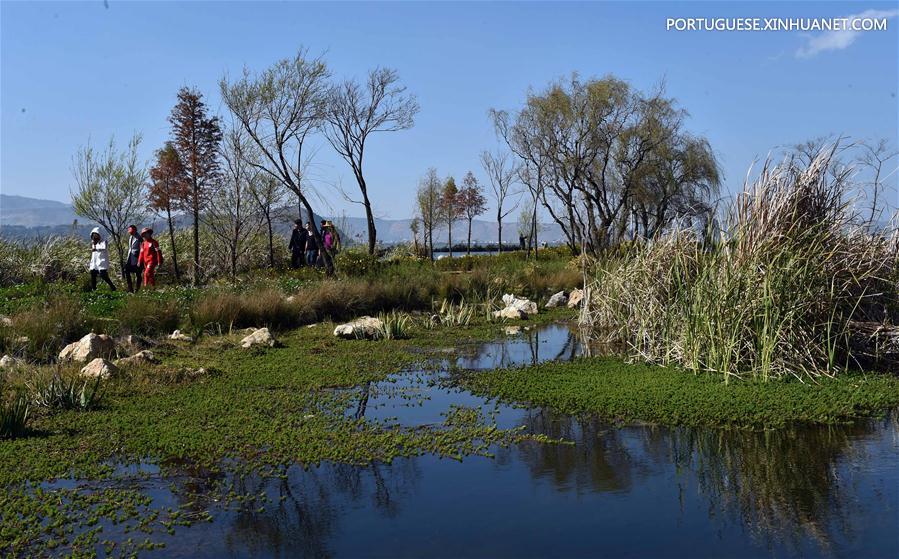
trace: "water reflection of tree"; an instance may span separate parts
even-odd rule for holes
[[[858,490],[840,475],[845,459],[864,460],[859,439],[871,435],[878,427],[874,424],[828,427],[797,427],[773,431],[758,432],[738,430],[637,427],[620,429],[595,419],[580,420],[545,410],[530,410],[522,421],[528,431],[575,442],[575,445],[524,443],[514,451],[500,452],[496,458],[504,463],[517,457],[527,464],[534,479],[550,479],[555,490],[592,491],[602,492],[628,490],[650,472],[650,465],[666,467],[672,464],[680,471],[693,471],[700,488],[714,510],[729,514],[759,540],[798,548],[807,537],[817,543],[823,552],[831,547],[833,533],[852,539],[855,523],[863,521],[865,510],[850,496]],[[893,432],[899,432],[899,420],[893,415]]]
[[[849,497],[848,480],[842,479],[838,471],[840,460],[861,450],[852,441],[873,431],[872,425],[833,427],[800,427],[764,432],[681,429],[674,431],[669,440],[676,465],[695,470],[700,488],[721,510],[736,512],[756,538],[797,546],[804,536],[812,538],[825,551],[832,543],[830,533],[836,532],[852,536],[853,517],[861,511],[852,509],[860,506]]]
[[[339,531],[339,523],[348,505],[368,500],[374,509],[389,517],[399,515],[401,500],[412,492],[421,475],[413,459],[401,459],[389,464],[373,464],[367,467],[359,467],[345,464],[327,464],[305,471],[298,466],[291,467],[284,478],[243,477],[236,485],[236,491],[241,494],[255,495],[266,493],[272,501],[260,508],[244,507],[236,512],[225,541],[230,552],[239,555],[281,555],[323,557],[332,556],[331,544]]]
[[[573,442],[577,444],[524,444],[519,447],[519,453],[534,477],[551,479],[556,489],[581,491],[588,490],[602,492],[626,490],[631,487],[636,470],[634,461],[624,443],[622,430],[610,429],[608,424],[597,420],[578,420],[572,417],[545,410],[531,410],[525,415],[524,424],[528,432],[545,434],[549,437]]]

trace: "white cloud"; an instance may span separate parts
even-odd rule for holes
[[[839,50],[847,48],[853,44],[863,31],[846,30],[828,31],[812,36],[805,36],[806,44],[800,47],[795,53],[798,58],[809,58],[826,51]],[[846,16],[847,20],[870,18],[894,18],[899,14],[899,10],[867,10],[862,13]]]

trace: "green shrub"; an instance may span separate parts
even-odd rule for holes
[[[334,261],[335,270],[343,277],[354,277],[369,276],[375,274],[381,270],[382,265],[377,256],[368,254],[367,250],[360,248],[353,248],[343,250],[335,256]]]

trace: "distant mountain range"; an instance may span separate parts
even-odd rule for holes
[[[0,236],[22,239],[60,235],[71,235],[86,236],[95,224],[76,215],[71,205],[62,202],[11,195],[0,194]],[[375,224],[379,240],[386,244],[391,244],[411,241],[410,219],[376,219]],[[329,219],[343,232],[344,242],[352,239],[363,244],[367,238],[367,224],[365,218],[351,217],[333,217]],[[496,242],[497,225],[494,221],[474,220],[472,224],[472,241],[479,243]],[[562,241],[563,235],[559,225],[553,224],[541,224],[540,240],[554,244]],[[519,234],[516,222],[503,222],[504,243],[516,243]],[[460,221],[453,226],[453,244],[466,241],[467,236],[467,222]],[[284,211],[285,218],[278,224],[277,233],[288,235],[292,225],[293,211]],[[446,226],[435,231],[435,245],[447,242]],[[156,215],[146,223],[161,231],[166,223]],[[176,227],[186,227],[190,221],[183,216],[176,218]],[[316,215],[316,221],[320,221],[320,217]]]

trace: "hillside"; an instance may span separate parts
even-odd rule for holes
[[[95,224],[76,215],[69,203],[11,195],[0,194],[0,236],[20,239],[73,234],[85,236]],[[375,219],[379,241],[388,244],[411,241],[410,219]],[[347,239],[364,242],[367,237],[366,219],[357,217],[335,217],[331,218]],[[472,224],[472,241],[478,243],[495,242],[497,235],[497,223],[485,220],[474,220]],[[552,244],[561,242],[563,237],[561,230],[557,224],[541,224],[540,238]],[[289,233],[295,213],[292,208],[281,213],[284,217],[276,228],[277,232],[285,235]],[[504,243],[516,243],[518,236],[517,223],[509,222],[503,225]],[[464,242],[467,235],[467,223],[460,221],[453,228],[454,243]],[[158,230],[165,229],[164,221],[157,216],[152,216],[146,223]],[[446,243],[446,227],[441,227],[435,233],[435,243]],[[175,223],[178,228],[189,225],[189,221],[180,215]],[[322,217],[316,216],[316,220],[320,221]]]

